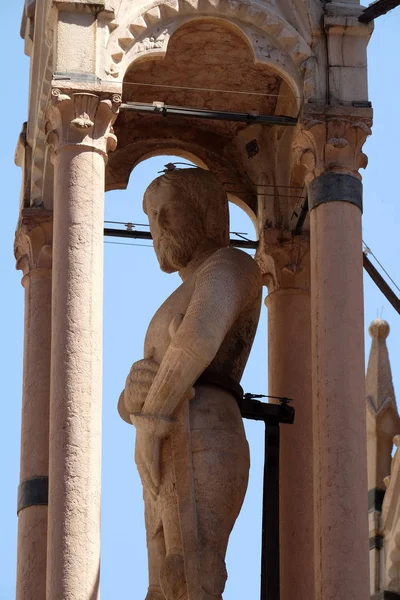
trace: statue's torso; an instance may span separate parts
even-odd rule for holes
[[[261,299],[261,285],[258,290],[254,290],[254,285],[248,285],[251,296],[228,332],[217,354],[207,370],[223,377],[229,377],[239,383],[249,355],[259,319]],[[151,321],[146,334],[144,356],[152,358],[160,363],[170,344],[174,329],[174,321],[179,325],[180,318],[184,317],[191,301],[196,284],[198,270],[181,284],[167,299],[158,310]],[[238,259],[242,261],[248,262],[247,269],[249,280],[254,277],[254,271],[258,269],[257,265],[248,255],[233,249],[224,249],[225,256],[234,261]],[[238,276],[237,286],[247,286],[247,282]],[[208,265],[213,265],[214,255],[207,259]],[[215,261],[215,269],[220,268],[217,261]]]

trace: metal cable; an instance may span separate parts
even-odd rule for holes
[[[299,96],[289,95],[283,96],[278,93],[274,94],[270,93],[256,92],[234,90],[230,90],[211,88],[201,88],[184,86],[161,84],[150,83],[136,82],[124,82],[124,86],[134,86],[151,87],[180,90],[189,91],[215,92],[220,93],[228,93],[240,95],[250,95],[268,97],[290,98],[303,99]]]
[[[135,243],[117,242],[108,241],[104,241],[105,244],[119,245],[130,246],[138,246],[142,247],[153,248],[153,246],[152,245],[148,245]]]
[[[371,254],[374,258],[383,271],[389,279],[397,289],[400,293],[400,288],[389,274],[382,264],[375,255],[370,248],[365,242],[366,241],[362,240],[363,244],[364,244],[365,248],[364,252],[367,254]]]

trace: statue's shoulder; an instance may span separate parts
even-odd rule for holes
[[[262,279],[261,272],[258,265],[250,255],[236,248],[230,247],[218,249],[208,260],[209,265],[218,270],[228,270],[234,274],[239,278],[247,280],[255,280],[262,286]]]

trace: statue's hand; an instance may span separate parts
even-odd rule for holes
[[[144,488],[148,490],[155,498],[158,494],[161,478],[161,451],[163,440],[174,432],[173,431],[177,421],[173,418],[160,415],[152,415],[140,413],[130,414],[130,419],[136,430],[135,460]],[[192,386],[183,399],[189,401],[195,396],[195,391]]]
[[[159,368],[159,364],[151,358],[145,358],[134,363],[126,380],[124,395],[124,406],[128,414],[137,413],[141,411],[151,386]]]

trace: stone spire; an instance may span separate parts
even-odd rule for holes
[[[368,480],[369,490],[385,490],[384,478],[390,474],[392,443],[393,437],[400,432],[400,422],[396,404],[389,358],[386,341],[390,331],[389,324],[380,318],[370,323],[369,332],[372,338],[372,342],[366,378],[367,422],[368,457]]]
[[[369,521],[370,584],[370,592],[372,597],[383,592],[385,577],[381,552],[384,542],[382,516],[382,505],[385,492],[385,478],[390,475],[391,465],[391,458],[394,436],[400,432],[400,422],[396,404],[389,358],[386,342],[390,329],[388,323],[380,318],[370,323],[369,332],[372,338],[372,342],[366,378],[367,426],[368,481]]]

